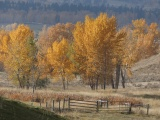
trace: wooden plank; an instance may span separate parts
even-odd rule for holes
[[[134,104],[131,106],[136,107],[144,107],[146,105],[140,104]]]
[[[87,102],[91,102],[96,103],[96,101],[88,101],[78,100],[70,99],[70,101],[76,101]]]
[[[96,107],[96,104],[85,103],[81,102],[70,102],[70,104],[80,104],[91,105],[95,105]]]
[[[128,112],[128,108],[127,110],[123,110],[111,109],[99,109],[99,111],[103,111],[112,112],[113,111],[122,112],[126,111],[124,112]]]
[[[120,108],[100,108],[100,110],[107,110],[105,111],[109,110],[113,110],[122,111],[127,110],[128,112],[128,108],[122,107],[124,108],[118,109]]]
[[[84,106],[74,105],[70,104],[70,106],[72,106],[73,108],[73,106],[77,107],[90,108],[96,108],[96,106]]]

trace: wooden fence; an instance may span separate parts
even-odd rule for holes
[[[109,112],[113,111],[122,112],[126,112],[131,113],[131,107],[132,107],[130,103],[129,102],[121,101],[106,101],[100,100],[96,102],[98,103],[96,104],[100,107],[98,109],[102,111],[104,111],[104,110]]]
[[[96,101],[88,101],[76,100],[70,99],[69,102],[69,109],[76,109],[89,110],[96,110],[97,108],[97,106]]]
[[[133,108],[137,108],[138,107],[140,111],[141,108],[145,108],[146,110],[146,114],[149,115],[150,104],[149,106],[149,104],[143,105],[145,104],[133,104],[132,106]]]
[[[146,113],[148,116],[149,112],[149,108],[150,108],[149,104],[145,105],[141,104],[133,104],[127,101],[106,101],[102,100],[92,101],[76,100],[68,98],[66,100],[66,98],[62,100],[53,100],[45,102],[39,101],[39,106],[42,108],[53,111],[57,111],[61,112],[71,110],[90,110],[99,112],[100,111],[113,112],[111,111],[118,112],[130,113],[132,112],[132,108],[137,108],[138,106],[139,110],[141,108],[146,108]]]

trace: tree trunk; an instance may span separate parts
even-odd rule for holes
[[[35,91],[35,84],[34,82],[33,89],[33,94]]]
[[[104,85],[102,83],[101,85],[101,89],[104,89]]]
[[[113,75],[111,75],[111,81],[112,89],[116,88],[115,87],[114,84]]]
[[[97,76],[96,83],[96,90],[98,90],[98,86],[99,82],[98,84],[99,78],[99,76]]]
[[[62,79],[63,89],[66,90],[65,81],[66,83],[65,76],[65,71],[64,68],[61,74]]]
[[[122,69],[121,68],[121,73],[122,83],[122,87],[125,88],[125,74],[124,74]]]
[[[91,78],[90,76],[89,80],[89,84],[91,88],[91,90],[95,90],[95,84],[92,76]]]
[[[30,87],[29,82],[29,80],[27,80],[27,84],[26,87],[27,85],[27,90],[29,90],[29,85]]]
[[[106,88],[106,83],[107,71],[107,65],[106,52],[105,54],[104,67],[104,78],[103,76],[104,82],[104,91]]]
[[[63,77],[62,79],[63,87],[64,91],[66,89],[65,82],[65,78]]]
[[[105,91],[106,87],[106,76],[104,76],[104,83],[103,88]]]
[[[121,65],[120,67],[120,62],[118,62],[116,66],[116,79],[115,83],[116,81],[115,85],[115,89],[118,89],[119,83],[120,73]]]
[[[23,87],[20,79],[19,73],[17,73],[17,78],[19,83],[19,87],[22,88]]]
[[[67,88],[68,90],[69,83],[68,78],[67,81]]]
[[[26,80],[27,84],[26,85],[28,91],[30,86],[29,77],[27,75],[27,82]]]

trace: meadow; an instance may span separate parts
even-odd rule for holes
[[[1,88],[0,91],[0,96],[11,99],[19,101],[29,105],[30,106],[39,108],[39,105],[36,100],[41,99],[45,99],[45,101],[49,101],[53,99],[57,100],[69,97],[79,100],[95,100],[109,98],[113,100],[122,100],[126,101],[127,100],[135,102],[141,102],[144,104],[150,104],[149,115],[146,115],[146,109],[140,108],[133,108],[132,110],[132,114],[124,114],[117,112],[110,112],[104,111],[96,112],[96,110],[90,111],[86,111],[85,109],[80,111],[77,108],[77,110],[61,112],[55,112],[59,115],[72,120],[113,120],[117,119],[122,120],[143,120],[141,119],[150,120],[156,120],[160,119],[160,98],[159,93],[160,95],[160,90],[158,89],[150,89],[130,88],[122,89],[122,88],[115,90],[109,88],[106,90],[101,90],[93,91],[86,87],[82,87],[78,86],[76,90],[71,87],[70,88],[70,89],[64,91],[64,90],[57,91],[57,89],[56,88],[50,89],[36,90],[34,94],[33,95],[32,90],[25,90],[14,88]],[[45,106],[45,102],[41,104],[43,105],[41,106]]]

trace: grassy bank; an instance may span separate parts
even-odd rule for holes
[[[45,111],[41,109],[37,108],[32,108],[22,103],[13,101],[7,100],[0,98],[0,120],[65,120],[65,118],[63,118],[53,113]]]

